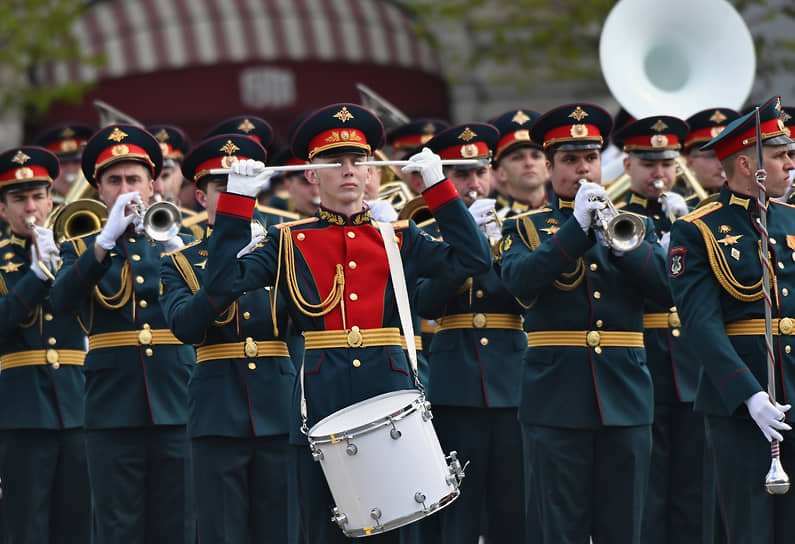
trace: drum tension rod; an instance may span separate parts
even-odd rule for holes
[[[402,432],[396,428],[394,421],[391,417],[387,419],[392,428],[390,431],[390,436],[393,440],[397,440],[398,439],[402,436]]]

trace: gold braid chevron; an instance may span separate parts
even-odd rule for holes
[[[0,296],[5,296],[8,292],[7,286],[3,278],[3,274],[0,274]]]
[[[763,298],[762,279],[752,285],[743,285],[734,276],[724,254],[710,229],[701,219],[693,221],[700,232],[704,240],[711,269],[719,283],[729,295],[743,302],[753,302]],[[772,276],[775,280],[775,274],[768,260],[763,266],[768,266]]]
[[[200,285],[191,264],[181,251],[170,254],[172,261],[193,295],[200,289]],[[222,326],[227,324],[233,320],[235,316],[237,307],[237,301],[235,301],[217,318],[214,320],[213,325]]]
[[[584,278],[585,274],[584,259],[581,257],[577,259],[574,271],[567,273],[561,273],[561,279],[553,282],[554,287],[562,291],[571,291],[575,289],[580,285]],[[536,249],[540,244],[540,238],[535,226],[529,217],[521,217],[521,224],[517,224],[517,231],[523,243],[532,251]],[[522,232],[523,227],[526,233],[526,237]]]
[[[274,291],[271,298],[271,309],[275,332],[277,332],[276,308],[277,292],[282,269],[285,269],[286,281],[292,301],[303,314],[312,317],[322,317],[331,312],[343,300],[345,280],[343,266],[337,263],[333,287],[326,298],[318,304],[312,304],[305,300],[300,291],[296,276],[294,248],[291,229],[288,225],[280,229],[279,253]],[[341,304],[343,327],[346,328],[345,309],[344,304]],[[284,267],[281,266],[284,259]]]

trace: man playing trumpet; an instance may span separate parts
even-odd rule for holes
[[[664,254],[649,220],[623,214],[616,220],[630,223],[632,231],[625,239],[609,235],[600,225],[607,220],[608,199],[601,182],[600,150],[612,127],[611,117],[600,107],[588,104],[572,104],[556,108],[540,117],[531,127],[531,138],[545,149],[553,192],[548,206],[504,221],[502,251],[502,278],[506,288],[526,306],[525,321],[529,349],[525,352],[519,418],[531,471],[526,471],[538,502],[544,542],[581,544],[591,535],[595,543],[639,543],[643,506],[648,482],[653,404],[652,380],[647,368],[643,339],[643,307],[645,298],[652,297],[662,304],[671,305],[666,285]]]

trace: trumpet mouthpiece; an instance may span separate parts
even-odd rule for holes
[[[658,190],[662,190],[664,186],[664,181],[661,179],[655,179],[653,183],[654,188]]]

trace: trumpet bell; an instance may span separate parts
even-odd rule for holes
[[[153,242],[163,242],[172,238],[178,234],[181,226],[181,215],[177,206],[170,202],[166,201],[160,201],[149,206],[144,213],[142,218],[142,222],[146,236]]]
[[[606,231],[606,238],[611,247],[615,250],[625,252],[634,250],[644,241],[646,229],[645,224],[641,218],[635,215],[628,213],[619,213],[608,221]]]
[[[620,0],[606,18],[601,35],[599,47],[601,68],[606,82],[615,99],[630,113],[637,118],[663,114],[686,118],[701,110],[720,104],[739,110],[750,93],[756,69],[755,52],[751,34],[738,12],[725,0],[669,0],[662,2],[655,0]]]
[[[48,217],[46,224],[52,228],[54,240],[58,243],[68,239],[77,238],[101,229],[107,220],[108,212],[106,205],[99,201],[91,199],[79,199],[60,207]]]

